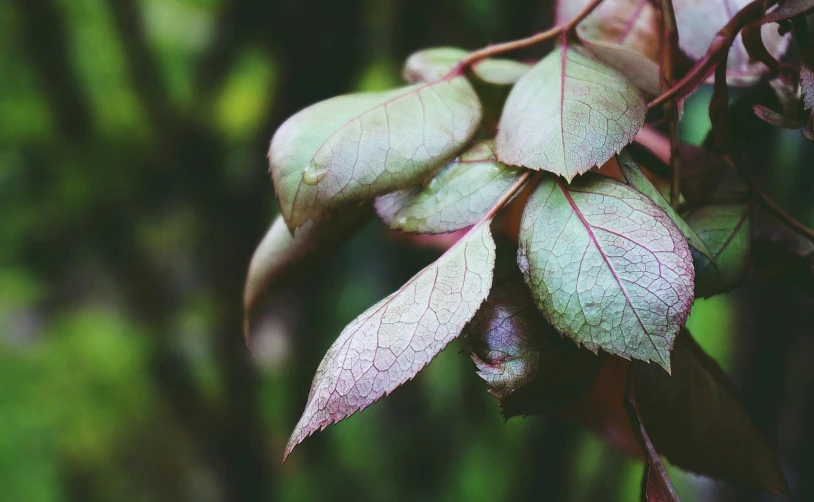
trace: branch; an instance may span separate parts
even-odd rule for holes
[[[662,41],[660,51],[660,61],[661,73],[660,77],[661,91],[666,94],[675,79],[675,61],[679,43],[679,36],[672,0],[660,0],[659,4],[662,18]],[[678,208],[680,197],[680,165],[679,146],[677,129],[678,117],[677,101],[675,98],[665,101],[664,110],[667,123],[670,143],[670,164],[672,172],[670,195],[670,203],[674,210]]]
[[[648,104],[648,110],[660,105],[671,99],[684,96],[699,86],[714,72],[716,67],[725,62],[728,51],[741,29],[751,22],[759,20],[763,16],[764,8],[764,0],[754,0],[738,12],[715,36],[706,53],[675,86],[668,91],[660,95]]]
[[[523,39],[492,45],[486,47],[472,52],[463,59],[452,72],[460,72],[465,68],[487,58],[503,53],[517,50],[537,44],[571,31],[583,20],[601,4],[603,0],[591,0],[576,16],[566,23],[553,27],[550,29]]]

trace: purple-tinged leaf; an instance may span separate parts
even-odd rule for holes
[[[493,141],[477,143],[445,167],[423,187],[396,192],[379,197],[375,204],[378,214],[391,228],[408,232],[425,233],[443,233],[455,231],[468,227],[480,221],[506,191],[522,174],[522,170],[498,162],[493,151]]]
[[[479,374],[488,384],[490,393],[500,400],[500,405],[506,417],[553,412],[570,404],[588,389],[601,369],[603,358],[577,346],[571,341],[563,338],[541,317],[519,273],[496,284],[489,296],[464,331],[470,343],[471,356],[476,365]]]
[[[805,110],[811,110],[814,114],[814,70],[805,64],[802,63],[800,73],[800,86],[803,98]]]
[[[572,48],[565,43],[538,63],[518,81],[510,93],[501,116],[496,143],[498,159],[507,164],[552,172],[570,180],[596,166],[603,164],[630,142],[644,123],[646,104],[637,89],[621,74],[588,55],[588,51]]]
[[[779,128],[794,129],[798,129],[806,125],[806,121],[801,117],[790,117],[779,112],[773,110],[763,105],[753,105],[753,111],[760,119]]]
[[[577,26],[577,35],[586,42],[608,42],[622,46],[652,61],[657,61],[661,44],[661,38],[659,33],[660,19],[660,12],[651,0],[613,0],[603,2]],[[558,0],[556,20],[558,24],[568,22],[591,0]]]
[[[748,268],[751,238],[751,204],[734,204],[732,205],[713,205],[703,206],[684,215],[684,219],[705,243],[715,258],[715,265],[698,253],[692,253],[695,271],[695,297],[705,298],[728,291],[740,284]]]
[[[372,199],[378,195],[418,184],[431,175],[469,142],[480,123],[482,112],[481,105],[472,87],[463,75],[457,75],[430,82],[384,92],[345,95],[326,100],[306,108],[287,120],[275,133],[269,150],[270,168],[282,214],[289,228],[294,229],[306,221],[318,218],[346,206]]]
[[[644,195],[623,183],[590,173],[569,185],[553,176],[546,176],[532,194],[522,215],[517,262],[542,314],[557,330],[593,351],[601,349],[618,356],[656,362],[670,372],[670,353],[675,337],[686,321],[693,299],[693,272],[691,255],[686,240],[667,214]]]
[[[412,378],[452,341],[458,336],[486,298],[491,287],[495,255],[495,245],[489,229],[490,220],[478,224],[434,263],[422,270],[397,291],[379,302],[358,317],[345,328],[328,351],[317,370],[304,412],[293,432],[285,451],[285,457],[306,437],[365,408]]]
[[[410,83],[429,82],[442,78],[455,68],[468,54],[464,49],[451,47],[438,47],[419,51],[409,56],[405,63],[402,73],[405,80]],[[512,85],[530,69],[530,65],[507,59],[488,58],[472,65],[471,70],[472,75],[484,83],[503,86]]]
[[[782,472],[774,456],[740,405],[733,385],[718,364],[702,350],[685,329],[676,339],[672,357],[674,373],[670,376],[650,365],[639,365],[633,375],[642,421],[656,450],[663,455],[675,466],[720,480],[773,493],[788,493],[788,488]]]
[[[679,32],[679,46],[687,55],[696,60],[703,57],[718,31],[722,29],[737,12],[749,4],[752,0],[673,0],[674,11]],[[742,36],[738,34],[729,52],[727,62],[727,84],[735,86],[748,86],[756,83],[768,69],[764,64],[751,61],[742,41]],[[763,42],[769,53],[777,60],[786,52],[789,38],[779,34],[775,24],[765,24],[761,28]]]
[[[368,204],[317,222],[310,221],[296,230],[292,236],[281,216],[278,216],[270,227],[255,251],[250,264],[244,289],[244,335],[249,336],[250,319],[259,301],[293,275],[311,258],[324,248],[331,246],[336,250],[336,245],[351,235],[356,228],[373,212]]]
[[[681,186],[682,194],[690,206],[698,206],[707,203],[720,183],[727,166],[725,159],[721,154],[713,150],[681,142],[679,146],[679,154],[681,161]]]

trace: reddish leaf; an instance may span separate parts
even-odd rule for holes
[[[809,11],[814,9],[814,0],[782,0],[777,7],[765,16],[761,22],[766,23],[775,22],[791,18],[800,15],[805,14]]]

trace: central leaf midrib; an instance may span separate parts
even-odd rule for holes
[[[653,346],[657,353],[659,352],[652,339],[650,339],[650,334],[638,314],[625,288],[622,283],[622,279],[618,275],[609,258],[605,253],[593,232],[591,226],[584,217],[571,196],[568,190],[563,184],[561,180],[557,180],[557,184],[569,203],[572,209],[578,217],[587,231],[590,238],[594,244],[611,272],[628,304],[633,312],[637,320]]]

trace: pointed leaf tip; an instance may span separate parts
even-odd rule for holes
[[[329,349],[316,372],[305,409],[288,442],[284,459],[306,437],[367,407],[402,384],[411,379],[454,339],[458,336],[486,298],[491,287],[495,255],[495,246],[489,227],[491,221],[482,221],[435,262],[418,273],[401,288],[366,311],[348,325]]]
[[[655,362],[670,373],[670,355],[675,337],[686,321],[693,299],[693,271],[691,254],[686,241],[670,218],[648,198],[630,187],[612,179],[590,173],[567,185],[553,176],[546,176],[531,195],[522,216],[518,253],[518,262],[538,306],[546,318],[557,330],[593,351],[600,349],[622,357]]]
[[[631,141],[645,122],[646,104],[638,91],[624,76],[590,56],[584,51],[569,47],[567,43],[563,43],[522,77],[512,90],[506,102],[500,121],[496,143],[498,159],[506,164],[548,171],[566,178],[570,182],[576,176],[604,163]]]

